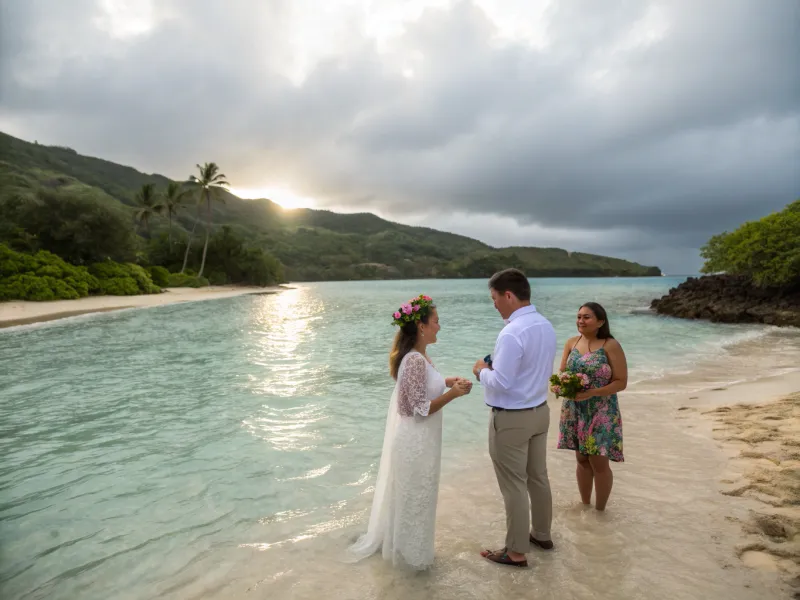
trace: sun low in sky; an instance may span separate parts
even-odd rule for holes
[[[262,188],[230,188],[231,193],[243,199],[268,199],[287,210],[301,208],[313,208],[317,205],[312,198],[302,196],[285,187],[266,187]]]

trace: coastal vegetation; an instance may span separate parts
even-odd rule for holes
[[[713,236],[701,250],[701,256],[706,260],[701,272],[707,273],[724,272],[749,278],[759,287],[783,286],[800,283],[800,198],[786,206],[783,210],[766,216],[758,220],[747,222],[732,232],[726,232]]]
[[[92,295],[132,295],[158,293],[162,290],[154,283],[150,273],[139,265],[128,263],[123,264],[109,261],[95,263],[88,266],[78,266],[70,264],[54,254],[45,250],[40,250],[32,255],[14,251],[4,244],[0,244],[0,301],[17,299],[22,300],[44,301],[60,299],[76,299]]]
[[[63,259],[66,264],[91,270],[92,265],[110,262],[141,267],[156,286],[224,284],[267,285],[288,281],[375,279],[487,277],[500,268],[520,267],[533,277],[568,277],[659,276],[661,270],[620,259],[551,248],[518,247],[497,249],[465,236],[389,222],[371,214],[337,214],[329,211],[305,209],[285,210],[269,200],[242,200],[229,191],[227,179],[215,162],[202,163],[185,181],[176,181],[96,158],[83,156],[68,148],[31,143],[0,133],[0,240],[7,250],[34,256],[43,250]],[[48,288],[53,295],[84,292],[67,285],[73,292],[48,280]],[[0,284],[8,286],[7,278],[20,274],[0,271]],[[167,270],[154,277],[155,266]],[[201,227],[203,244],[195,237]],[[28,283],[35,271],[26,271]],[[38,297],[49,293],[25,292]]]
[[[757,220],[745,223],[735,230],[713,236],[701,250],[705,263],[701,271],[708,274],[699,278],[690,278],[661,298],[652,301],[651,307],[659,313],[672,316],[732,323],[762,323],[774,325],[800,327],[800,200],[795,200],[783,209]]]

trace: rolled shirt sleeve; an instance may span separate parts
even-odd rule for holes
[[[513,334],[507,333],[502,333],[497,340],[494,356],[492,358],[492,369],[486,368],[482,369],[479,374],[479,383],[488,390],[508,390],[517,379],[523,354],[523,347]]]

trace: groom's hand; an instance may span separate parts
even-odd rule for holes
[[[479,380],[480,371],[486,368],[489,368],[489,366],[484,360],[480,359],[475,364],[473,368],[473,372],[477,380]]]

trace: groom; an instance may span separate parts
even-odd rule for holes
[[[546,464],[546,443],[550,417],[547,402],[548,387],[557,348],[556,334],[551,324],[530,302],[531,290],[527,277],[518,269],[508,269],[492,275],[489,286],[494,305],[506,324],[497,339],[490,365],[479,359],[472,370],[484,389],[486,402],[491,408],[489,430],[489,450],[505,505],[507,525],[506,547],[497,551],[483,551],[482,555],[493,562],[521,567],[527,567],[526,554],[532,545],[548,550],[553,548],[550,533],[552,517],[552,500]]]

